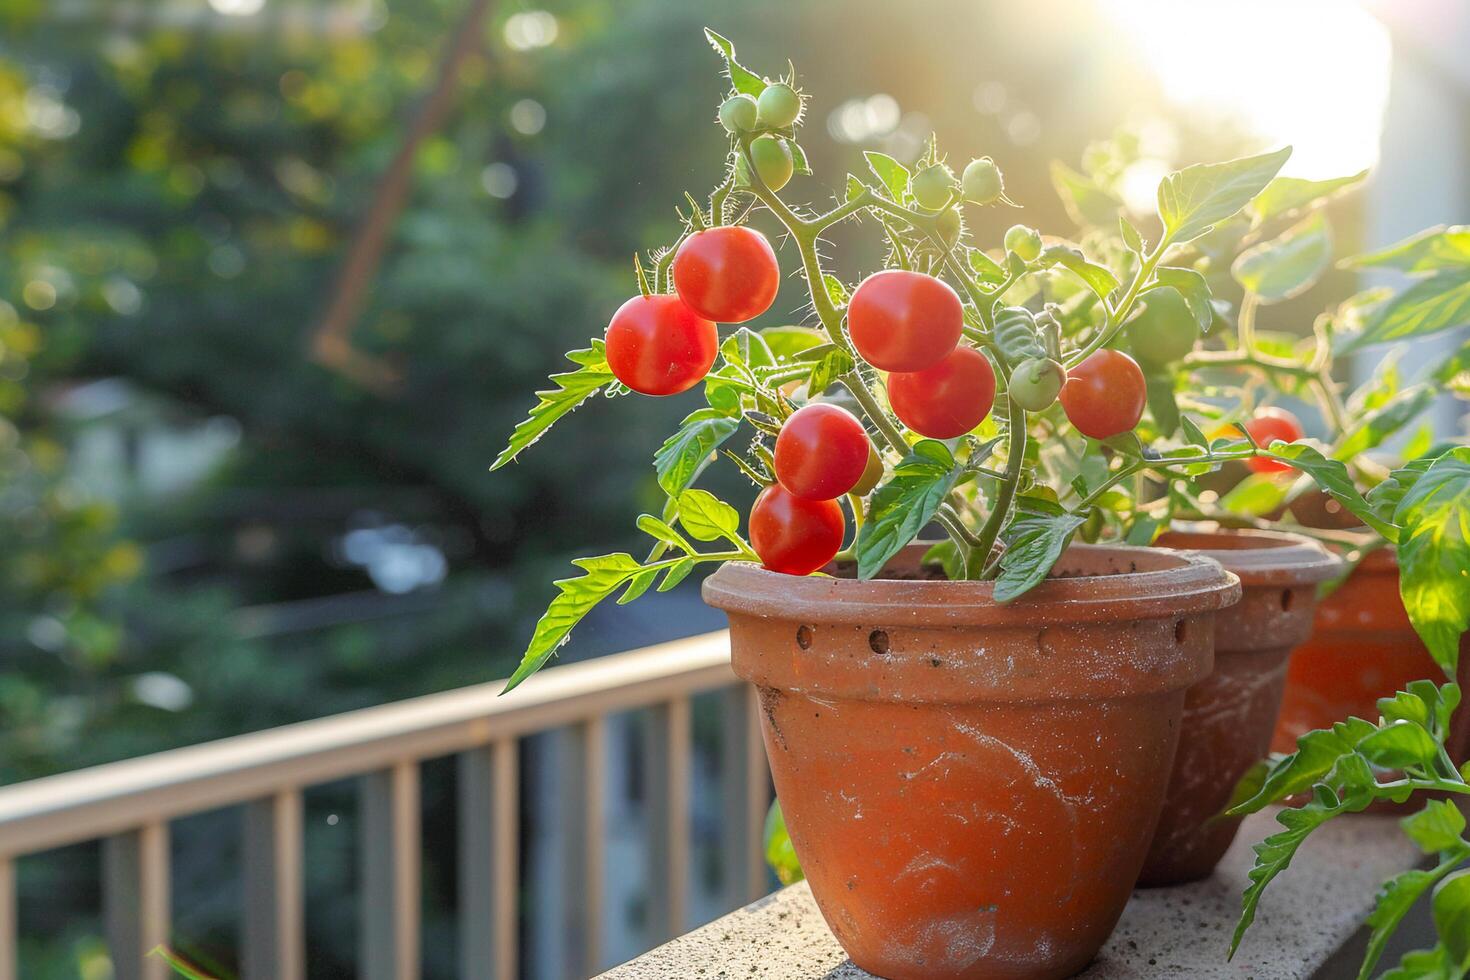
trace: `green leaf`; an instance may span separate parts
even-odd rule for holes
[[[1312,477],[1319,487],[1335,499],[1366,524],[1389,541],[1398,541],[1399,528],[1381,519],[1358,491],[1343,462],[1335,459],[1327,459],[1315,448],[1303,443],[1284,444],[1278,442],[1264,451],[1263,455],[1286,463]]]
[[[1412,907],[1444,875],[1438,872],[1416,869],[1399,874],[1385,881],[1378,893],[1375,908],[1365,921],[1371,932],[1358,976],[1360,980],[1367,980],[1381,957],[1385,946]]]
[[[530,642],[517,668],[507,683],[503,693],[509,692],[542,666],[566,640],[574,626],[599,603],[643,571],[645,566],[626,552],[607,555],[573,560],[572,564],[585,572],[582,576],[553,582],[560,591],[536,625]]]
[[[1118,217],[1122,206],[1119,200],[1096,184],[1093,180],[1057,160],[1051,163],[1051,177],[1052,183],[1068,214],[1074,223],[1080,226],[1107,227]]]
[[[689,489],[678,495],[678,510],[679,522],[692,538],[706,542],[725,539],[744,546],[739,534],[740,515],[733,507],[706,491],[697,489]]]
[[[1230,953],[1232,957],[1253,920],[1260,898],[1271,881],[1288,867],[1300,846],[1313,831],[1341,813],[1361,811],[1372,801],[1372,795],[1357,793],[1342,801],[1325,802],[1317,797],[1303,807],[1283,809],[1277,816],[1277,821],[1285,829],[1270,836],[1254,846],[1255,862],[1248,874],[1249,883],[1242,897],[1242,912],[1232,939]]]
[[[773,800],[767,815],[763,833],[765,859],[783,886],[803,880],[804,875],[787,830],[779,800]]]
[[[1429,950],[1416,950],[1405,953],[1399,965],[1381,976],[1378,980],[1463,980],[1463,971],[1455,971],[1445,945],[1440,944]]]
[[[1368,176],[1368,169],[1353,175],[1323,180],[1310,180],[1292,177],[1275,177],[1249,205],[1247,210],[1253,219],[1253,224],[1257,226],[1272,218],[1288,214],[1321,202],[1343,190],[1361,182]]]
[[[1317,212],[1278,237],[1258,244],[1241,253],[1232,264],[1231,271],[1236,281],[1247,290],[1256,293],[1265,305],[1298,296],[1317,282],[1330,263],[1333,245],[1329,223],[1321,212]]]
[[[1359,742],[1378,729],[1376,725],[1361,718],[1350,718],[1334,724],[1332,728],[1310,731],[1298,738],[1296,752],[1273,760],[1259,791],[1254,797],[1229,809],[1232,816],[1256,812],[1268,805],[1305,791],[1332,772],[1344,757],[1353,755]]]
[[[776,363],[774,354],[761,335],[746,327],[741,327],[732,334],[721,344],[720,353],[728,363],[753,368],[772,366]]]
[[[1214,317],[1214,312],[1211,302],[1211,294],[1206,280],[1203,275],[1192,269],[1169,267],[1160,267],[1155,274],[1155,278],[1161,285],[1174,288],[1184,299],[1197,327],[1202,334],[1209,331]]]
[[[1208,449],[1209,441],[1197,424],[1187,415],[1181,415],[1180,421],[1185,437],[1190,444]]]
[[[1375,511],[1390,521],[1399,503],[1408,491],[1436,460],[1432,458],[1419,458],[1391,471],[1388,477],[1376,486],[1370,489],[1365,498]]]
[[[1449,800],[1430,800],[1422,810],[1402,820],[1401,824],[1406,834],[1428,855],[1451,849],[1462,843],[1462,835],[1466,828],[1466,817],[1455,803]]]
[[[1405,389],[1378,408],[1361,417],[1345,435],[1332,454],[1333,458],[1350,462],[1363,453],[1380,445],[1388,438],[1417,418],[1434,403],[1436,393],[1430,386],[1422,385]]]
[[[659,542],[676,547],[687,553],[693,553],[695,550],[686,539],[665,521],[648,514],[643,514],[637,519],[636,526]]]
[[[952,539],[947,538],[937,542],[927,550],[921,560],[921,565],[939,564],[944,570],[947,578],[953,581],[963,579],[965,574],[964,557]]]
[[[1470,269],[1458,268],[1437,273],[1412,285],[1375,308],[1369,313],[1363,330],[1347,340],[1339,353],[1348,353],[1368,346],[1438,333],[1470,323]]]
[[[620,605],[624,605],[632,602],[646,593],[656,580],[660,569],[652,568],[638,573],[630,580],[627,587],[616,601]]]
[[[737,61],[733,44],[723,37],[706,27],[704,35],[717,52],[723,57],[726,64],[726,72],[736,92],[758,97],[767,86],[766,80],[746,68]]]
[[[807,388],[809,395],[814,396],[820,394],[844,375],[853,370],[855,365],[851,356],[841,349],[835,349],[824,356],[813,366]]]
[[[1278,151],[1216,164],[1194,165],[1168,175],[1161,181],[1158,190],[1158,211],[1170,241],[1177,243],[1186,242],[1205,233],[1216,223],[1237,213],[1270,182],[1290,155],[1291,147],[1285,147]]]
[[[1080,250],[1064,245],[1046,247],[1041,256],[1042,262],[1047,265],[1060,265],[1072,272],[1100,297],[1104,299],[1119,287],[1119,282],[1110,270],[1088,260]]]
[[[669,591],[683,581],[692,570],[695,564],[695,558],[686,558],[679,561],[669,568],[662,583],[658,587],[657,591],[662,592]]]
[[[824,332],[810,327],[789,325],[785,326],[768,327],[758,332],[777,361],[794,360],[800,353],[826,343],[828,339]]]
[[[1439,456],[1400,499],[1393,519],[1403,528],[1398,541],[1401,597],[1414,627],[1438,663],[1453,677],[1458,660],[1460,637],[1470,625],[1470,447],[1459,447]]]
[[[982,249],[972,248],[967,250],[967,260],[971,269],[984,283],[1002,283],[1007,277],[1006,270],[986,253]]]
[[[1439,746],[1425,729],[1408,721],[1394,721],[1372,732],[1359,742],[1356,750],[1371,763],[1385,769],[1405,769],[1411,766],[1429,766],[1437,756]]]
[[[1173,377],[1167,373],[1161,374],[1151,373],[1145,376],[1147,404],[1161,435],[1165,437],[1172,436],[1178,429],[1181,423],[1181,417],[1175,398]]]
[[[1432,905],[1433,916],[1441,941],[1454,965],[1463,973],[1470,965],[1470,868],[1448,876],[1435,890]]]
[[[1124,216],[1120,215],[1118,219],[1119,223],[1120,233],[1126,247],[1137,255],[1142,255],[1145,249],[1144,241],[1138,229]]]
[[[679,429],[664,442],[655,455],[654,462],[659,486],[670,496],[676,496],[692,484],[711,460],[714,453],[739,428],[740,420],[714,408],[704,408],[691,413],[682,421]]]
[[[993,596],[996,602],[1005,603],[1023,595],[1046,578],[1077,530],[1085,522],[1085,516],[1073,514],[1042,498],[1020,497],[1017,501],[1017,510],[1003,534],[1007,547],[1000,560],[1000,574],[996,580]]]
[[[894,202],[902,202],[910,180],[910,171],[892,156],[876,151],[864,151],[864,157],[870,169],[887,191]]]
[[[607,364],[603,340],[595,339],[587,349],[568,352],[566,358],[578,366],[575,370],[550,376],[557,387],[537,392],[538,403],[531,411],[528,417],[515,427],[507,446],[490,466],[493,471],[511,462],[525,449],[541,438],[557,420],[570,412],[615,378]]]
[[[1379,251],[1353,257],[1344,261],[1342,265],[1350,267],[1387,267],[1410,273],[1421,273],[1470,266],[1470,226],[1438,226],[1424,231]]]
[[[961,472],[949,450],[943,443],[933,440],[923,440],[895,467],[891,479],[872,494],[868,516],[859,533],[856,544],[859,578],[866,580],[876,576],[893,556],[916,537],[933,519],[945,497],[953,487]]]
[[[848,304],[850,296],[846,287],[841,280],[829,273],[824,273],[822,277],[824,287],[831,302],[839,309],[845,308]]]

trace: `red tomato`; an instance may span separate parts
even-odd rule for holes
[[[988,415],[993,405],[996,387],[994,372],[988,359],[976,349],[961,345],[931,368],[915,372],[890,374],[887,385],[889,400],[896,415],[907,427],[923,436],[938,439],[954,438],[968,433]]]
[[[841,507],[835,500],[811,501],[794,496],[777,483],[766,488],[757,497],[749,517],[749,531],[751,544],[767,569],[792,575],[806,575],[825,566],[840,551],[845,531],[845,521]]]
[[[930,367],[955,350],[962,334],[963,314],[960,298],[949,285],[932,276],[904,270],[885,270],[869,276],[857,288],[851,298],[848,310],[848,324],[852,342],[864,359],[879,369],[892,372],[915,372]]]
[[[716,322],[739,323],[752,319],[769,309],[778,291],[780,272],[775,254],[767,239],[759,231],[743,226],[722,226],[692,233],[680,246],[672,264],[673,284],[681,299],[700,316]]]
[[[634,391],[650,395],[671,395],[687,390],[706,376],[717,354],[718,338],[714,323],[697,315],[674,294],[632,297],[615,312],[606,331],[606,354],[609,366],[616,377]]]
[[[1261,448],[1267,448],[1274,439],[1291,442],[1301,438],[1304,433],[1299,420],[1291,412],[1275,407],[1268,407],[1259,410],[1254,417],[1245,423],[1243,427]],[[1290,471],[1292,467],[1276,460],[1253,457],[1245,461],[1248,468],[1257,473],[1276,473]]]
[[[1100,349],[1068,371],[1066,383],[1061,388],[1059,399],[1070,422],[1081,434],[1101,440],[1132,430],[1141,418],[1146,400],[1145,378],[1137,363],[1125,353],[1111,349]]]
[[[787,491],[805,500],[832,500],[854,489],[863,476],[869,461],[870,443],[862,424],[846,409],[828,403],[811,403],[798,410],[785,422],[775,443],[774,458],[776,478]]]

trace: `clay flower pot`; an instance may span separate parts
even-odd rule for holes
[[[1111,932],[1129,896],[1158,817],[1178,738],[1185,689],[1210,673],[1214,613],[1240,597],[1236,578],[1202,556],[1128,547],[1074,547],[1062,558],[1054,578],[1008,606],[994,603],[991,583],[933,581],[918,567],[923,545],[902,552],[881,580],[784,576],[747,564],[726,564],[704,583],[704,598],[729,614],[734,670],[759,688],[766,749],[792,841],[828,926],[857,965],[889,980],[1065,977],[1085,967]]]
[[[1281,703],[1291,651],[1311,634],[1318,584],[1342,573],[1344,563],[1313,540],[1297,535],[1256,531],[1168,532],[1155,541],[1157,546],[1193,550],[1212,558],[1240,578],[1242,601],[1215,615],[1215,663],[1213,672],[1186,692],[1181,736],[1163,811],[1138,884],[1145,886],[1170,885],[1208,877],[1236,835],[1240,819],[1218,819],[1240,778],[1268,752]]]
[[[1312,636],[1297,651],[1290,664],[1283,705],[1272,744],[1273,752],[1293,752],[1300,734],[1326,727],[1351,715],[1373,720],[1379,717],[1376,701],[1403,689],[1411,681],[1429,679],[1442,683],[1444,674],[1412,628],[1398,591],[1398,565],[1392,549],[1384,549],[1371,553],[1338,588],[1318,604]],[[1470,758],[1470,710],[1462,708],[1455,717],[1455,729],[1447,746],[1457,763]],[[1462,640],[1459,681],[1463,689],[1470,681],[1470,639]]]

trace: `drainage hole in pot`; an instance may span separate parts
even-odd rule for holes
[[[888,634],[883,630],[875,630],[870,633],[869,640],[869,646],[876,653],[882,655],[887,655],[890,647]]]
[[[1176,641],[1181,645],[1186,641],[1188,630],[1186,621],[1181,619],[1176,623],[1175,632]]]
[[[1288,589],[1283,591],[1280,598],[1280,606],[1283,611],[1289,611],[1293,602],[1293,591]]]
[[[796,641],[798,645],[802,650],[806,650],[810,648],[813,640],[813,633],[812,628],[806,625],[801,625],[796,632]]]

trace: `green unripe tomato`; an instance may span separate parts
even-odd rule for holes
[[[956,178],[949,167],[943,164],[934,164],[916,173],[910,180],[910,191],[916,201],[921,207],[936,212],[950,202]]]
[[[751,96],[743,93],[732,96],[723,103],[719,110],[719,122],[731,136],[750,131],[756,128],[758,111],[756,100]]]
[[[1055,361],[1048,358],[1034,358],[1022,362],[1013,370],[1009,384],[1009,394],[1018,406],[1028,412],[1040,412],[1051,406],[1056,400],[1062,386],[1066,380],[1066,373],[1063,367]]]
[[[750,156],[763,183],[772,191],[779,191],[788,183],[794,172],[794,163],[791,151],[785,141],[767,134],[752,141],[750,147]],[[743,186],[751,186],[752,180],[743,154],[736,157],[736,171],[737,183]]]
[[[758,121],[761,126],[772,128],[783,128],[793,125],[800,116],[802,108],[802,98],[791,86],[781,82],[776,82],[767,86],[757,99],[758,111]]]
[[[1004,245],[1007,250],[1015,254],[1024,261],[1029,262],[1036,260],[1040,256],[1042,244],[1040,233],[1036,230],[1020,224],[1010,227],[1004,237]]]
[[[1161,367],[1177,361],[1192,350],[1199,336],[1199,331],[1192,313],[1182,295],[1173,287],[1162,287],[1146,292],[1142,311],[1127,323],[1126,330],[1130,346],[1137,360],[1152,367]]]
[[[1004,191],[1002,173],[990,157],[973,160],[965,167],[961,177],[962,195],[966,201],[980,205],[989,205],[1000,199]]]
[[[957,244],[961,233],[961,218],[959,212],[955,209],[949,209],[938,214],[936,218],[937,231],[946,245],[952,248]]]

